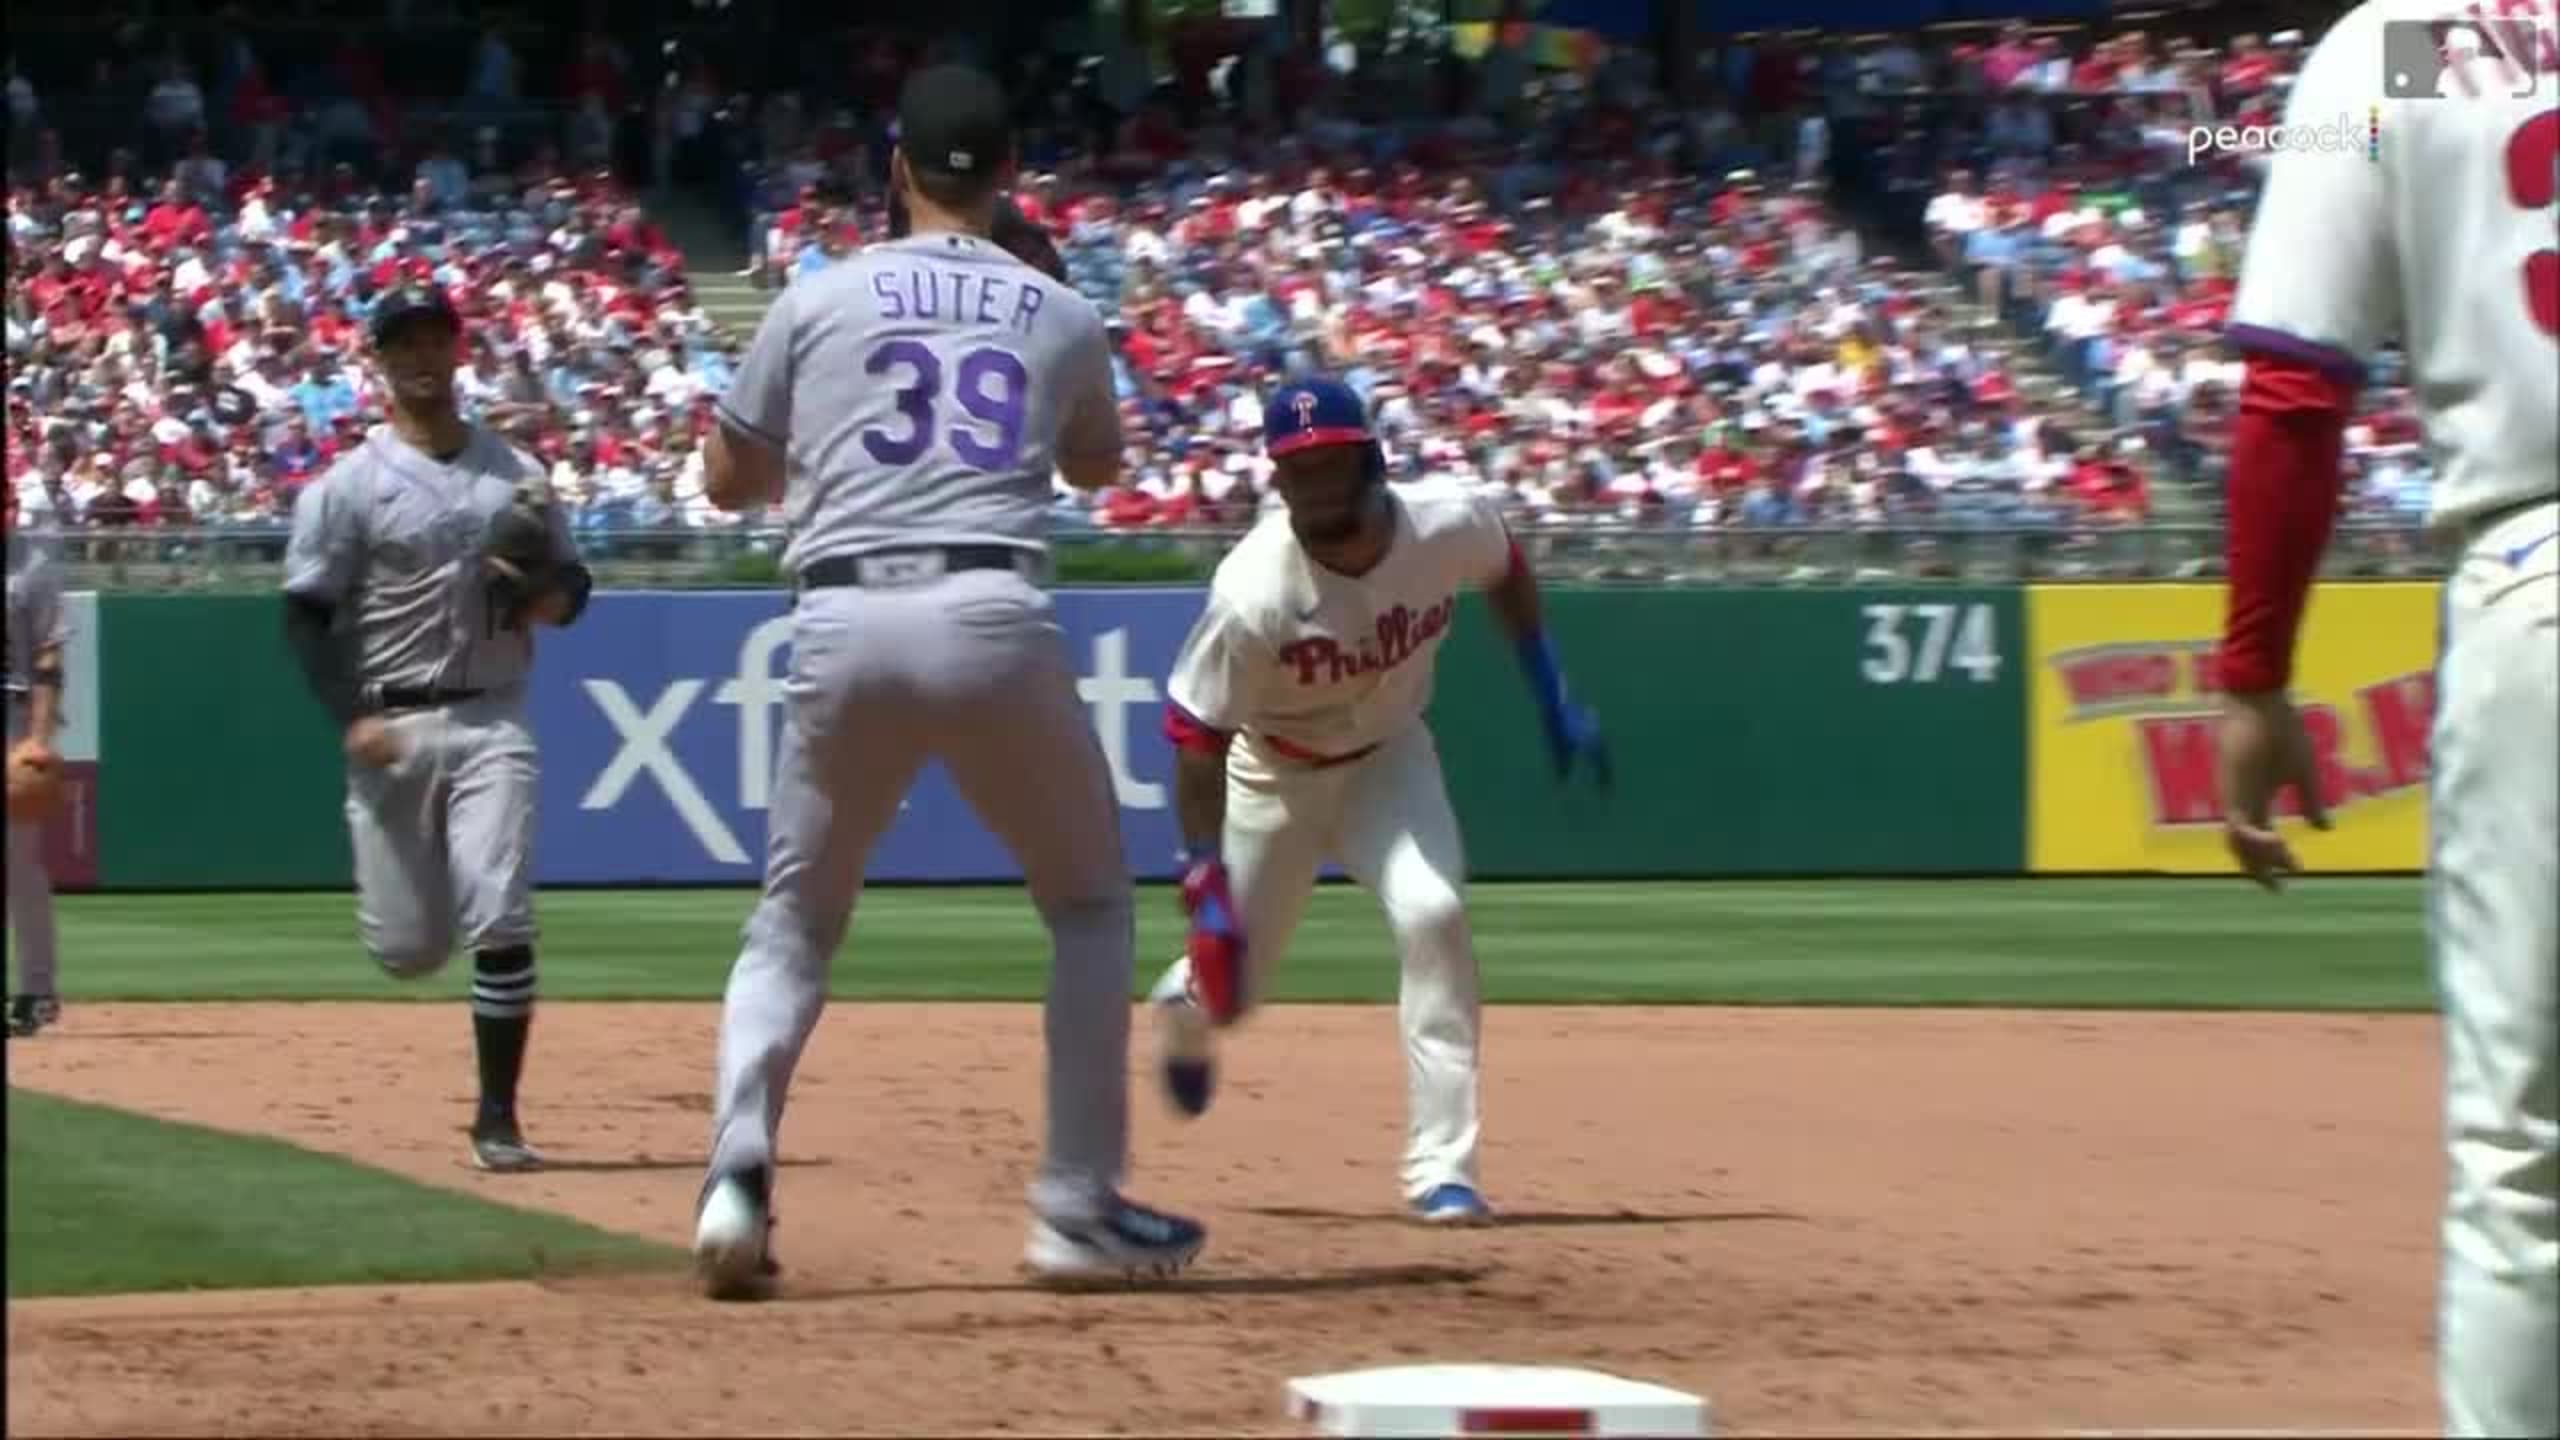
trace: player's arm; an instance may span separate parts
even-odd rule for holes
[[[1518,657],[1538,709],[1553,761],[1560,776],[1569,776],[1578,757],[1589,757],[1596,779],[1605,787],[1612,783],[1611,762],[1594,714],[1570,699],[1554,645],[1544,626],[1540,592],[1534,571],[1498,514],[1488,503],[1477,502],[1478,516],[1469,537],[1478,574],[1490,577],[1483,582],[1488,606]]]
[[[1187,948],[1193,989],[1211,1023],[1224,1026],[1240,1016],[1247,1004],[1244,989],[1246,938],[1221,856],[1228,766],[1233,737],[1254,711],[1258,692],[1276,661],[1242,616],[1214,592],[1181,649],[1168,685],[1164,732],[1176,751],[1175,812],[1183,843],[1182,899],[1189,922]]]
[[[64,656],[68,638],[57,572],[47,563],[31,598],[31,631],[37,638],[29,672],[30,689],[24,743],[31,743],[39,751],[50,756],[58,727],[65,681]]]
[[[785,488],[794,381],[795,310],[790,289],[777,296],[715,411],[718,421],[705,441],[704,494],[716,508],[729,513],[752,511],[781,501]]]
[[[296,499],[285,564],[284,637],[316,702],[343,728],[353,725],[366,709],[351,658],[335,632],[336,611],[352,591],[360,554],[360,529],[344,491],[344,471],[333,470],[305,486]]]
[[[2308,739],[2287,693],[2300,624],[2341,503],[2343,433],[2369,358],[2399,326],[2400,281],[2387,204],[2396,155],[2363,162],[2305,149],[2276,153],[2253,227],[2227,339],[2244,360],[2244,378],[2230,438],[2225,557],[2229,584],[2218,672],[2224,694],[2219,777],[2228,846],[2245,871],[2271,889],[2299,865],[2269,818],[2278,792],[2295,787],[2307,819],[2324,830],[2329,824]],[[2287,123],[2315,124],[2343,110],[2371,103],[2382,62],[2378,11],[2366,6],[2341,20],[2314,50],[2292,92]]]
[[[1176,752],[1175,809],[1186,861],[1219,856],[1225,806],[1227,758],[1234,737],[1251,715],[1261,687],[1276,659],[1234,604],[1213,591],[1178,654],[1168,682],[1163,731]]]
[[[1118,402],[1114,392],[1111,345],[1099,315],[1078,298],[1091,322],[1065,358],[1070,379],[1056,450],[1056,468],[1071,487],[1084,492],[1102,491],[1118,484],[1122,476],[1124,439]]]
[[[544,510],[551,551],[546,588],[527,610],[533,620],[562,628],[574,623],[583,613],[592,595],[593,577],[577,546],[564,509],[555,503]],[[528,457],[520,457],[520,462],[529,466],[539,463]]]

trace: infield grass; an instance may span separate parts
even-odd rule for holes
[[[651,1267],[682,1258],[666,1247],[598,1230],[555,1215],[509,1208],[269,1139],[236,1135],[14,1089],[7,1095],[7,1288],[10,1298],[209,1289],[504,1279],[564,1272]]]
[[[2415,1010],[2432,1008],[2416,879],[2325,879],[2270,898],[2235,879],[1997,880],[1481,884],[1471,890],[1471,913],[1489,1001],[1496,1003],[1689,1003]],[[64,992],[79,999],[424,999],[462,995],[468,963],[420,985],[383,979],[356,944],[349,895],[65,896],[62,906]],[[874,889],[863,897],[832,978],[835,997],[920,1000],[1034,999],[1046,988],[1046,942],[1022,890],[1012,887]],[[549,999],[717,999],[755,893],[727,890],[549,892],[540,896],[542,992]],[[1321,887],[1273,983],[1280,1002],[1377,1002],[1394,998],[1398,966],[1374,901],[1348,886]],[[1169,888],[1140,889],[1140,989],[1179,946],[1181,917]]]

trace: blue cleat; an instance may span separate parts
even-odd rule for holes
[[[1493,1218],[1491,1209],[1475,1189],[1463,1184],[1450,1183],[1436,1186],[1412,1203],[1413,1215],[1425,1224],[1453,1226],[1470,1226],[1490,1224]]]

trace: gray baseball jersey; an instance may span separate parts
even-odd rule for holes
[[[11,697],[25,696],[32,690],[32,669],[41,650],[65,645],[68,639],[60,572],[44,545],[22,532],[13,531],[7,536],[5,689]]]
[[[784,507],[792,531],[784,568],[796,571],[811,561],[891,546],[1041,542],[1057,459],[1118,455],[1121,433],[1105,326],[1089,301],[982,238],[932,232],[873,246],[784,291],[768,313],[719,408],[726,421],[785,450],[790,464]]]
[[[463,450],[449,462],[426,455],[382,425],[297,496],[286,562],[285,590],[341,606],[356,672],[367,685],[505,690],[520,688],[529,673],[532,643],[529,631],[497,630],[490,623],[477,558],[488,524],[511,502],[520,483],[542,476],[537,462],[486,429],[474,426]],[[552,516],[559,557],[575,561],[578,552],[557,509]]]
[[[476,698],[396,712],[386,718],[405,744],[402,759],[385,769],[349,763],[347,804],[362,938],[377,961],[393,974],[412,978],[441,968],[457,943],[472,949],[532,943],[531,844],[538,780],[534,743],[522,709],[533,644],[529,633],[491,625],[479,555],[488,525],[526,479],[540,476],[535,461],[480,427],[450,462],[420,452],[384,425],[298,496],[284,579],[287,592],[332,603],[356,673],[371,695],[383,688],[480,691]],[[557,510],[552,517],[560,557],[574,562],[575,547]]]
[[[35,662],[43,650],[68,644],[60,572],[42,544],[15,530],[7,536],[6,643],[7,741],[12,747],[25,735]],[[50,880],[42,858],[43,826],[10,822],[6,828],[6,896],[22,995],[51,996],[56,990],[56,937]]]
[[[858,585],[804,589],[795,604],[788,716],[773,782],[766,881],[723,1007],[712,1174],[772,1164],[786,1087],[825,1001],[826,977],[860,889],[866,857],[925,762],[940,759],[984,823],[1013,852],[1051,937],[1047,1151],[1030,1191],[1034,1209],[1055,1221],[1088,1221],[1113,1207],[1127,1146],[1127,1073],[1134,934],[1133,898],[1107,766],[1083,704],[1050,596],[1022,571],[943,551],[897,567],[877,558]],[[888,549],[1041,547],[1057,457],[1116,457],[1121,440],[1104,329],[1091,304],[983,239],[932,232],[877,246],[787,290],[765,321],[721,409],[724,422],[785,452],[791,537],[785,568]]]

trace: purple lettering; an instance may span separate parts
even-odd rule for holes
[[[996,287],[1005,283],[1000,277],[979,277],[975,319],[978,324],[991,326],[997,323],[996,309]]]
[[[886,270],[875,272],[872,277],[872,288],[883,318],[895,320],[906,318],[906,308],[903,297],[898,291],[894,276]]]
[[[1010,323],[1019,333],[1027,335],[1031,332],[1033,322],[1043,302],[1043,292],[1038,286],[1027,284],[1022,286],[1016,299]]]

